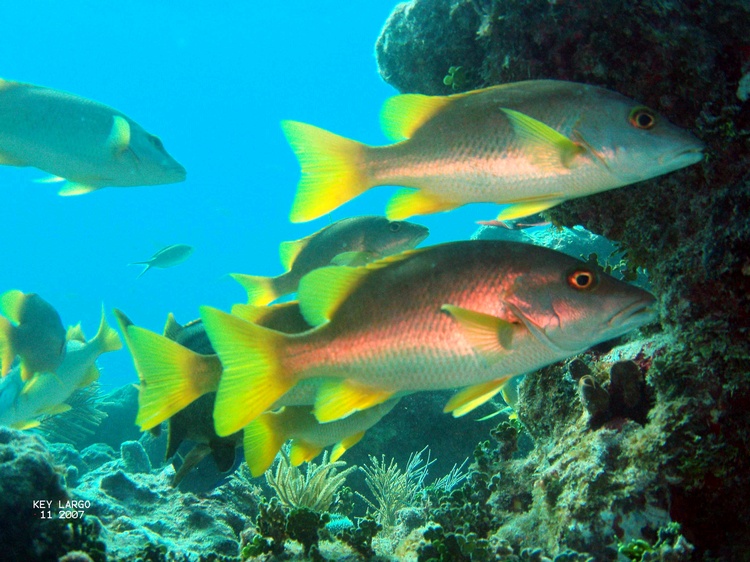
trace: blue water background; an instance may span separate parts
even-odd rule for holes
[[[245,299],[244,291],[227,274],[233,272],[267,275],[279,274],[278,243],[308,235],[331,221],[354,215],[382,213],[393,188],[379,187],[318,221],[291,225],[288,215],[299,175],[298,165],[281,132],[279,120],[298,119],[371,144],[386,144],[377,119],[382,101],[397,92],[382,81],[377,72],[373,46],[396,1],[189,2],[141,0],[124,2],[27,0],[0,3],[2,77],[72,92],[115,107],[161,138],[167,150],[187,169],[188,181],[175,185],[104,189],[79,197],[59,197],[54,186],[32,182],[46,174],[31,168],[0,167],[2,195],[0,290],[16,289],[38,293],[57,308],[66,326],[81,321],[87,337],[95,335],[103,302],[111,323],[114,306],[126,312],[135,323],[160,332],[169,311],[182,323],[197,317],[199,305],[207,304],[224,309]],[[431,228],[430,243],[467,238],[475,229],[474,220],[492,218],[495,207],[471,206],[451,213],[413,219]],[[144,260],[164,246],[176,243],[192,244],[196,251],[187,262],[171,269],[154,269],[136,281],[141,268],[128,263]],[[137,380],[128,352],[120,351],[100,358],[105,391]]]

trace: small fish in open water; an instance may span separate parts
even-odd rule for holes
[[[166,247],[155,253],[149,260],[140,262],[133,262],[127,265],[144,265],[146,266],[140,274],[135,278],[137,279],[146,273],[151,267],[162,268],[168,268],[178,265],[188,259],[193,252],[193,247],[183,244],[175,244]]]

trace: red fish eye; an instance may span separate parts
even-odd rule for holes
[[[586,270],[577,270],[568,275],[567,281],[569,285],[576,290],[585,290],[590,289],[596,284],[596,277],[593,271]]]
[[[636,107],[631,112],[629,118],[631,125],[639,129],[646,130],[653,128],[656,122],[655,114],[647,108],[643,107]]]
[[[389,228],[391,232],[398,232],[401,228],[401,223],[399,222],[392,222],[389,224]]]

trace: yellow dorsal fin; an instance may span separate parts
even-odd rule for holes
[[[20,315],[26,299],[26,295],[19,290],[10,290],[0,295],[0,313],[1,313],[10,320],[17,324],[20,322]]]
[[[320,446],[312,444],[300,439],[293,439],[290,446],[289,460],[292,466],[298,466],[304,462],[308,462],[318,456],[322,450]]]
[[[330,462],[335,462],[349,449],[359,442],[365,434],[365,431],[360,431],[343,439],[332,448],[330,459]]]
[[[176,340],[183,328],[183,326],[176,321],[174,314],[170,312],[165,323],[163,333],[164,337],[174,341]]]
[[[74,326],[69,327],[66,333],[66,341],[78,341],[82,343],[86,343],[86,341],[80,322]]]
[[[397,190],[387,203],[386,208],[386,217],[391,220],[401,220],[406,219],[415,215],[421,215],[437,213],[453,209],[461,205],[461,204],[441,199],[435,195],[426,192],[420,189],[402,188]]]
[[[447,96],[430,96],[419,94],[402,94],[387,99],[384,103],[380,113],[381,127],[385,135],[392,141],[400,141],[411,137],[413,133],[451,102],[451,98]]]
[[[97,343],[101,352],[104,353],[118,350],[122,348],[122,342],[117,332],[107,324],[104,306],[102,305],[100,324],[97,333],[92,341]]]
[[[513,339],[518,330],[525,329],[522,324],[515,324],[494,316],[447,304],[442,306],[441,310],[447,312],[459,323],[464,335],[474,349],[490,364],[496,363],[512,350]]]
[[[361,267],[331,266],[316,269],[304,276],[299,282],[298,293],[300,310],[306,321],[313,327],[328,322],[338,308],[371,272],[407,259],[424,249],[406,251],[380,259]]]
[[[314,414],[319,422],[324,423],[344,418],[357,411],[366,409],[386,401],[393,395],[395,391],[372,387],[353,380],[345,379],[343,380],[325,380],[320,385],[316,397]]]
[[[528,153],[533,161],[538,165],[546,168],[557,169],[561,167],[570,168],[576,155],[586,151],[583,147],[547,125],[523,113],[507,108],[500,108],[509,120],[512,127],[522,144],[528,149]]]
[[[130,144],[131,134],[130,126],[128,122],[124,117],[117,115],[113,116],[113,125],[109,136],[107,142],[113,153],[117,155],[121,154],[127,150]]]
[[[501,378],[471,386],[464,389],[455,394],[448,402],[444,408],[445,413],[452,413],[453,417],[460,417],[471,411],[489,400],[499,392],[503,387],[512,377],[507,376]]]
[[[243,444],[246,461],[253,476],[257,477],[263,474],[271,465],[287,437],[283,431],[282,424],[278,423],[279,417],[285,410],[281,409],[278,413],[269,412],[263,414],[247,425],[244,429]]]
[[[298,240],[282,242],[279,246],[279,254],[282,265],[286,271],[291,270],[293,264],[299,254],[309,243],[313,235],[311,235]]]

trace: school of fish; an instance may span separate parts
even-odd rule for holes
[[[335,461],[410,393],[456,389],[443,410],[461,417],[502,392],[512,402],[520,377],[656,320],[656,297],[575,258],[547,248],[507,241],[456,241],[418,248],[430,232],[404,219],[486,201],[503,205],[496,218],[484,223],[519,229],[537,224],[504,222],[539,213],[568,200],[636,183],[701,161],[704,143],[647,107],[605,88],[556,80],[531,80],[446,96],[398,95],[386,101],[381,112],[382,129],[394,144],[371,147],[298,121],[282,121],[282,129],[301,166],[301,175],[289,218],[293,222],[306,222],[324,215],[377,185],[401,185],[382,215],[350,217],[331,224],[302,239],[279,244],[283,273],[272,277],[239,273],[231,274],[247,292],[247,303],[238,303],[228,312],[202,305],[199,318],[181,326],[170,313],[163,335],[136,325],[119,309],[115,313],[138,376],[139,408],[135,423],[143,430],[158,432],[163,421],[168,423],[167,459],[187,440],[195,443],[175,477],[175,486],[209,454],[222,471],[231,470],[239,445],[254,477],[268,470],[284,443],[291,440],[289,459],[295,465],[311,460],[329,445]],[[152,185],[185,181],[186,170],[166,152],[160,140],[118,111],[86,98],[38,86],[0,79],[0,164],[35,167],[52,175],[45,182],[63,182],[60,195],[78,195],[109,186]],[[98,379],[95,358],[122,346],[103,316],[97,336],[86,343],[78,328],[64,329],[57,311],[37,295],[14,290],[0,296],[0,423],[26,428],[38,425],[40,417],[66,411],[68,396]],[[193,254],[192,246],[174,243],[139,263],[145,270],[177,266]]]

